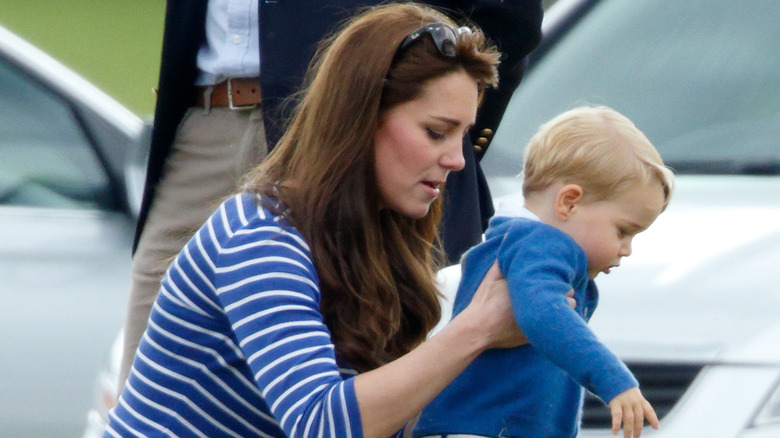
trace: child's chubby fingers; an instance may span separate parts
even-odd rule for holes
[[[618,435],[619,432],[624,419],[624,415],[623,407],[620,403],[613,399],[609,404],[610,409],[612,418],[612,431],[613,435]]]
[[[643,404],[644,416],[648,423],[655,429],[659,429],[660,423],[656,413],[650,403],[645,399],[642,404]]]
[[[613,434],[617,435],[622,422],[624,432],[624,438],[640,438],[645,418],[651,426],[658,430],[659,422],[656,413],[648,401],[644,398],[639,389],[635,387],[625,391],[612,399],[608,404],[612,414],[612,428]]]

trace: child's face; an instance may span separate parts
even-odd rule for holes
[[[663,191],[660,182],[654,181],[647,185],[637,186],[620,194],[601,201],[582,202],[578,204],[573,213],[562,226],[562,230],[571,236],[584,250],[588,258],[588,272],[591,279],[595,278],[601,272],[608,274],[611,268],[619,266],[621,258],[631,255],[631,244],[634,236],[648,228],[662,211],[664,200]]]

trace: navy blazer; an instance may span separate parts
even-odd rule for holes
[[[448,258],[455,263],[464,251],[481,240],[481,235],[493,213],[493,207],[486,181],[478,165],[515,89],[523,75],[525,58],[541,41],[542,0],[432,0],[424,3],[454,11],[454,18],[464,15],[479,25],[504,54],[499,70],[500,83],[497,89],[488,90],[469,138],[464,141],[465,169],[451,173],[448,181],[442,234]],[[378,1],[350,0],[259,0],[263,112],[269,148],[280,138],[283,117],[282,102],[298,89],[319,41],[360,7],[378,4]],[[196,62],[197,53],[205,37],[205,23],[207,0],[168,0],[166,12],[158,93],[148,166],[142,204],[133,247],[134,252],[145,223],[156,186],[162,177],[163,165],[169,153],[179,124],[188,108],[194,105],[196,93],[194,83],[198,73]]]

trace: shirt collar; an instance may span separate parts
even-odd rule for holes
[[[501,200],[502,201],[497,202],[496,208],[494,216],[523,218],[539,221],[542,221],[538,216],[525,207],[523,205],[522,197],[516,196],[512,196]]]

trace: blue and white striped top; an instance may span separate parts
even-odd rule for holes
[[[330,335],[319,309],[320,299],[318,280],[307,243],[286,220],[258,206],[254,194],[241,194],[226,200],[190,241],[169,268],[151,313],[148,328],[142,339],[125,388],[115,408],[111,411],[105,436],[278,437],[362,437],[362,426],[352,378],[357,373],[350,367],[339,367]]]

